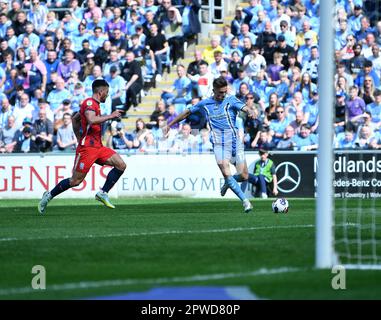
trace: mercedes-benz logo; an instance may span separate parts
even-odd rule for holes
[[[294,191],[299,185],[301,180],[301,173],[299,169],[294,163],[288,162],[283,162],[276,167],[276,172],[278,180],[278,188],[281,192],[286,193],[290,193]],[[279,175],[278,173],[279,170]]]

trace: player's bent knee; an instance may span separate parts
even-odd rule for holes
[[[245,172],[241,173],[241,179],[244,180],[248,180],[248,172]]]
[[[70,182],[70,186],[72,187],[76,187],[80,185],[82,183],[83,179],[71,179]]]
[[[127,167],[126,163],[124,161],[120,161],[120,163],[119,161],[115,167],[117,169],[121,171],[125,171]]]

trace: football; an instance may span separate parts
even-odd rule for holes
[[[283,198],[279,198],[274,201],[273,201],[272,205],[272,209],[274,213],[287,213],[289,208],[289,204],[287,199]]]

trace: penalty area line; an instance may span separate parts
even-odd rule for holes
[[[188,276],[180,277],[163,278],[143,279],[119,279],[111,280],[87,281],[72,283],[55,284],[46,286],[46,290],[35,290],[30,287],[25,287],[4,289],[0,289],[0,296],[4,296],[22,294],[26,294],[35,292],[37,293],[57,291],[80,290],[92,289],[108,287],[117,287],[135,285],[159,285],[177,283],[197,282],[228,279],[248,277],[272,275],[277,274],[297,272],[307,270],[307,269],[292,267],[282,267],[273,269],[263,268],[249,272],[233,273],[224,273]]]

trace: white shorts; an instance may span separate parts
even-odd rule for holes
[[[222,163],[222,161],[226,160],[230,161],[231,164],[235,165],[240,164],[245,162],[245,158],[244,147],[243,143],[239,140],[237,140],[229,143],[219,144],[214,144],[214,152],[217,163],[218,164]]]

